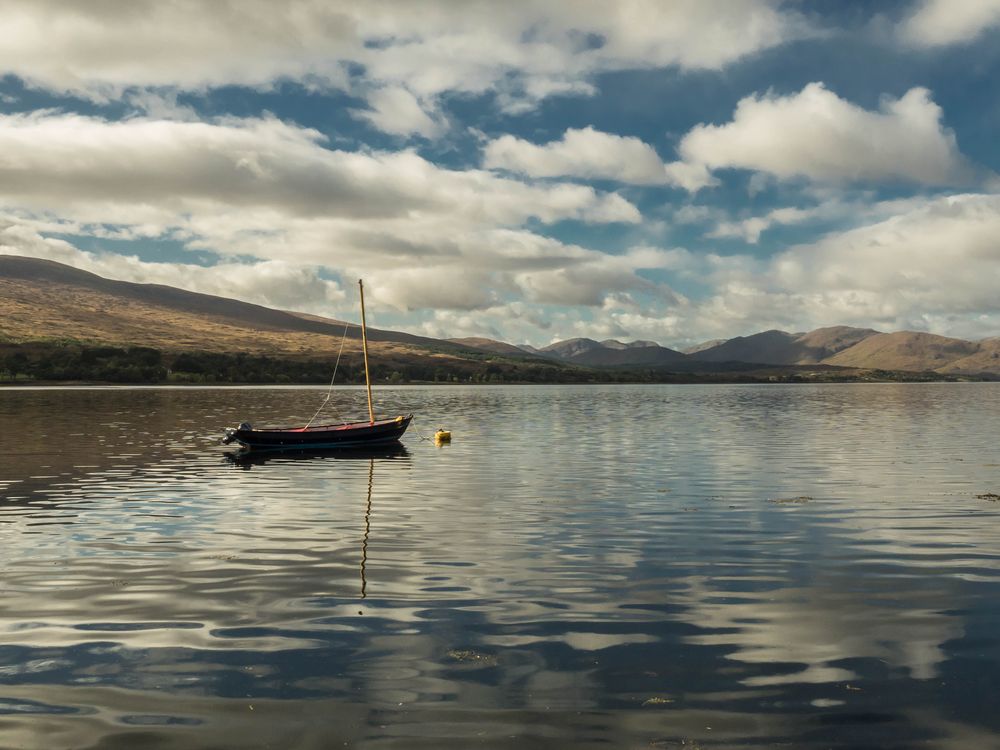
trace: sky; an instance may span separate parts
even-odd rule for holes
[[[0,253],[48,258],[115,279],[172,286],[342,319],[357,319],[357,278],[364,278],[370,325],[438,337],[481,336],[538,346],[573,337],[651,340],[674,348],[776,328],[795,332],[833,325],[924,331],[975,340],[1000,334],[1000,0],[957,0],[772,2],[760,0],[387,1],[0,0]]]

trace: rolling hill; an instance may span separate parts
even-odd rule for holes
[[[638,341],[626,343],[611,339],[600,342],[585,338],[576,338],[555,343],[536,351],[541,355],[559,359],[574,364],[591,367],[666,367],[683,363],[689,363],[689,358],[684,354],[649,341]]]
[[[925,333],[904,331],[892,333],[882,333],[868,337],[854,345],[843,350],[826,359],[826,363],[849,367],[878,367],[884,369],[913,370],[940,370],[960,360],[968,358],[978,353],[981,347],[977,343]]]
[[[445,340],[449,342],[467,348],[476,349],[482,351],[521,357],[526,356],[535,356],[535,353],[509,343],[504,342],[482,337],[467,337],[463,338],[450,338]]]
[[[565,360],[569,360],[592,351],[601,349],[602,345],[598,342],[594,340],[586,338],[574,338],[568,340],[557,342],[537,350],[537,353],[543,356]]]
[[[327,357],[338,350],[346,322],[299,313],[276,310],[254,304],[158,285],[116,281],[51,261],[0,254],[0,333],[11,340],[67,338],[105,344],[126,345],[142,344],[167,350],[241,351],[309,357]],[[369,340],[381,349],[401,351],[414,345],[457,354],[466,349],[461,345],[405,333],[369,328]],[[356,351],[360,345],[360,327],[350,322],[344,351]]]
[[[943,373],[958,374],[996,373],[1000,367],[1000,338],[995,337],[979,341],[977,351],[964,357],[952,361],[941,367],[939,371]]]
[[[741,361],[768,364],[806,364],[829,363],[830,357],[878,333],[871,329],[862,329],[843,326],[816,329],[807,333],[792,333],[776,330],[767,331],[745,337],[738,337],[692,352],[691,356],[698,360],[708,362]]]
[[[800,334],[771,330],[747,336],[704,343],[681,352],[644,341],[626,343],[577,338],[555,343],[536,351],[541,354],[567,362],[594,367],[661,367],[683,372],[734,370],[738,364],[764,367],[801,367],[847,368],[866,371],[916,372],[979,377],[1000,377],[1000,337],[975,342],[916,332],[882,333],[872,329],[833,325]]]

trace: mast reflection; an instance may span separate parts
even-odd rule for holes
[[[372,497],[374,470],[374,457],[370,461],[367,491],[367,498],[362,545],[362,550],[360,567],[361,583],[361,599],[366,598],[366,589],[367,585],[366,576],[367,551],[370,528],[370,520],[372,504]]]

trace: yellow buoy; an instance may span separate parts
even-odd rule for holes
[[[440,443],[451,442],[451,431],[440,429],[435,432],[434,437],[435,442]]]

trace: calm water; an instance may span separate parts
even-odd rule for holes
[[[1000,383],[920,385],[397,388],[376,393],[382,411],[417,413],[402,453],[383,456],[276,457],[240,462],[217,445],[223,427],[246,419],[258,424],[306,421],[321,403],[325,389],[134,389],[0,390],[0,742],[2,748],[771,748],[1000,748],[1000,504],[980,495],[1000,492]],[[363,391],[336,390],[329,412],[351,418],[363,412]],[[426,439],[438,426],[452,429],[455,442],[441,447]]]

